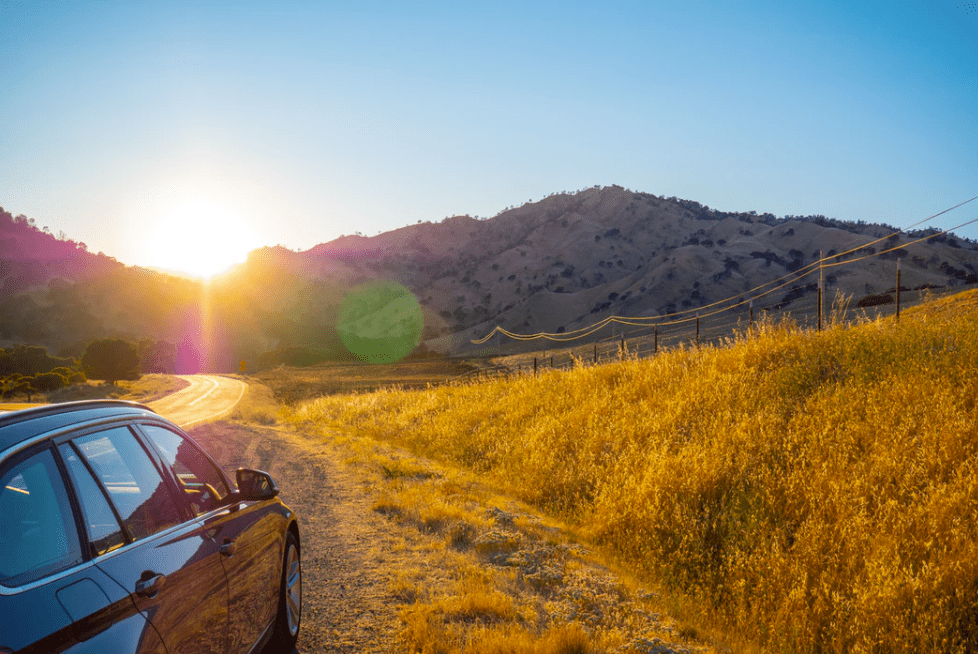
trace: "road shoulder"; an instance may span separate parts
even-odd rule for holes
[[[299,513],[303,544],[304,604],[300,651],[362,652],[425,651],[487,651],[543,651],[541,644],[563,642],[569,651],[656,654],[708,652],[713,650],[696,641],[696,631],[667,617],[658,596],[602,564],[563,527],[537,515],[526,506],[489,493],[472,477],[433,464],[381,443],[335,432],[299,434],[282,428],[221,422],[202,426],[190,431],[231,475],[238,465],[268,470],[279,485],[284,500]]]

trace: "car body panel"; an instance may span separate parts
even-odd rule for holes
[[[57,652],[89,653],[130,652],[141,654],[165,654],[165,649],[155,629],[137,609],[129,594],[94,565],[87,564],[40,584],[32,584],[20,591],[8,589],[0,597],[0,646],[24,653],[53,654]]]
[[[96,565],[130,593],[136,606],[159,631],[169,654],[211,654],[225,652],[228,607],[227,602],[227,582],[218,545],[199,524],[189,523],[139,541],[98,559]],[[136,586],[139,581],[154,575],[164,575],[165,579],[153,596],[137,595]]]
[[[233,543],[235,549],[221,560],[228,577],[229,604],[236,609],[229,614],[229,652],[247,652],[275,619],[281,569],[277,562],[283,561],[283,548],[278,533],[271,531],[272,524],[268,520],[268,512],[259,502],[243,501],[235,503],[226,509],[210,513],[200,518],[205,530],[219,544]]]
[[[218,470],[232,492],[218,509],[194,518],[190,503],[184,503],[177,476],[138,425],[152,423],[167,427],[193,442],[184,432],[142,405],[115,401],[88,401],[26,410],[0,415],[0,472],[37,450],[47,449],[55,456],[68,493],[87,560],[17,587],[0,585],[0,651],[144,654],[248,652],[270,635],[277,615],[286,533],[297,517],[279,498],[243,501],[233,490],[235,486],[219,466]],[[155,499],[171,494],[180,516],[180,524],[125,544],[103,554],[89,545],[76,478],[70,476],[59,445],[80,436],[124,426],[130,429],[160,472],[168,490],[158,487]],[[98,480],[107,499],[120,491],[117,480]],[[157,580],[158,574],[163,583],[138,593],[135,585],[145,579]],[[229,555],[225,540],[235,543]]]

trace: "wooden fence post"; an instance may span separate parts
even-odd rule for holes
[[[822,331],[823,301],[823,280],[822,251],[820,251],[819,258],[820,258],[819,265],[818,299],[818,331]]]
[[[897,262],[896,289],[896,321],[898,322],[900,317],[901,299],[901,276],[900,259],[898,255]]]

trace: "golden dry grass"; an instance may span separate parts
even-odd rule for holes
[[[385,387],[424,388],[431,384],[440,384],[473,370],[474,366],[461,362],[437,358],[403,361],[395,364],[329,363],[316,366],[298,368],[282,366],[252,374],[250,378],[272,389],[276,397],[282,402],[292,403],[325,395],[369,392]]]
[[[264,425],[274,425],[277,421],[282,408],[276,401],[272,390],[261,384],[250,380],[242,398],[234,408],[231,414],[232,419]]]
[[[290,419],[357,430],[478,472],[521,499],[578,524],[595,541],[611,549],[636,570],[673,591],[706,622],[778,652],[965,652],[978,650],[978,417],[978,292],[973,291],[908,312],[898,324],[891,319],[815,332],[767,325],[722,347],[671,351],[652,359],[421,391],[383,390],[370,394],[322,398],[294,409]]]

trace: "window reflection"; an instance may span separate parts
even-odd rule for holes
[[[73,441],[98,478],[121,519],[132,540],[149,536],[181,522],[176,506],[159,473],[146,452],[127,428],[117,428],[108,431],[100,432],[81,437]]]
[[[195,515],[200,515],[221,506],[221,502],[230,492],[222,474],[200,450],[190,441],[174,431],[153,425],[140,425],[143,430],[161,451],[165,459],[173,469],[188,500]]]
[[[0,473],[0,582],[7,586],[18,586],[82,561],[82,552],[66,492],[52,454],[50,450],[44,450]]]
[[[88,535],[92,556],[98,556],[122,546],[126,541],[123,531],[105,495],[70,443],[65,443],[59,447],[80,502]]]

